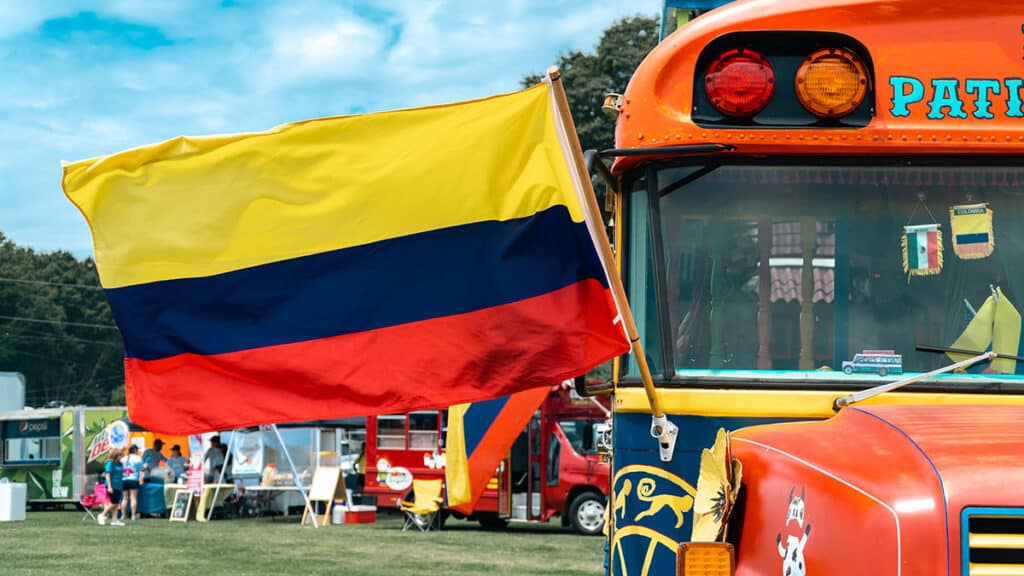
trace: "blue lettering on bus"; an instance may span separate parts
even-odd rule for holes
[[[933,97],[929,104],[930,111],[927,115],[928,119],[937,120],[945,118],[942,111],[943,108],[949,108],[948,116],[958,118],[967,118],[967,114],[963,110],[963,102],[958,98],[959,86],[959,81],[955,79],[933,79],[931,82],[933,89]]]
[[[1007,116],[1013,118],[1019,118],[1024,117],[1024,110],[1022,106],[1022,101],[1020,95],[1020,90],[1024,82],[1021,78],[1006,78],[1004,82],[1007,89]]]
[[[989,111],[991,103],[990,95],[1000,95],[1001,84],[998,80],[990,79],[967,79],[965,83],[965,91],[969,94],[977,94],[974,102],[975,106],[974,117],[980,119],[991,119],[995,116]]]
[[[921,81],[913,77],[897,76],[891,76],[890,83],[893,88],[893,93],[891,113],[893,117],[905,117],[910,115],[909,104],[921,101],[924,96],[924,86]],[[909,85],[910,91],[906,90]]]
[[[1024,118],[1024,97],[1020,94],[1024,84],[1024,79],[1017,77],[999,79],[993,78],[933,78],[926,82],[914,77],[896,75],[888,78],[892,92],[890,114],[898,118],[909,117],[915,111],[923,111],[922,106],[927,106],[926,118],[933,120],[973,118],[983,120],[993,119],[1000,113],[1009,118]],[[966,105],[974,106],[970,115],[965,109]],[[1005,94],[1005,100],[995,98]],[[1005,101],[1005,110],[999,109]]]

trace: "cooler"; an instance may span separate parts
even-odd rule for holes
[[[0,521],[25,521],[27,485],[22,483],[0,483]]]
[[[344,524],[352,524],[375,523],[376,519],[376,507],[365,505],[354,505],[349,509],[345,509]]]

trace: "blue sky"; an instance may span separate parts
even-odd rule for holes
[[[60,161],[94,157],[177,136],[264,130],[282,123],[323,116],[370,112],[463,100],[516,90],[523,75],[542,72],[567,50],[593,50],[603,30],[620,18],[638,14],[657,16],[662,1],[513,0],[486,2],[468,0],[316,1],[261,2],[238,0],[112,0],[100,3],[69,0],[0,0],[0,231],[19,244],[43,251],[63,249],[82,257],[92,254],[88,227],[60,190]]]

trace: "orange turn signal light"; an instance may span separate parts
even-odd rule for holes
[[[857,55],[849,50],[837,48],[827,48],[816,51],[806,58],[797,70],[796,79],[796,93],[799,101],[809,112],[821,118],[838,118],[846,115],[855,110],[863,101],[867,91],[868,79],[865,65]]]
[[[689,542],[680,544],[677,553],[677,576],[733,576],[735,571],[734,552],[732,544],[719,542]]]

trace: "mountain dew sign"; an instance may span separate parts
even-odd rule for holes
[[[122,408],[101,408],[71,407],[58,410],[29,410],[15,414],[7,414],[0,424],[0,439],[3,443],[3,458],[0,462],[0,478],[26,484],[29,501],[77,500],[85,487],[95,482],[105,463],[110,447],[108,428],[111,423],[126,416],[126,410]]]

